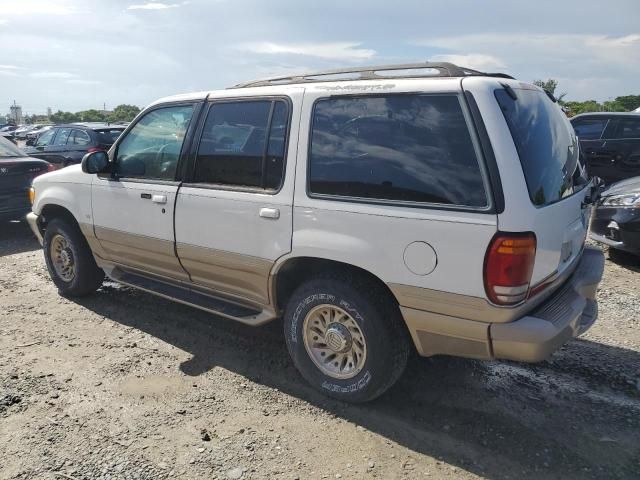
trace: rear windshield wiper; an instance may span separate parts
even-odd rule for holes
[[[516,93],[511,86],[505,83],[501,83],[501,85],[505,90],[512,100],[517,101],[518,97],[517,97]]]

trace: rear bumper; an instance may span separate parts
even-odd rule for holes
[[[527,362],[538,362],[547,358],[567,341],[585,332],[596,321],[598,310],[595,295],[604,270],[604,257],[599,248],[587,247],[584,252],[577,268],[564,285],[539,307],[516,320],[508,323],[486,323],[401,307],[402,312],[418,351],[423,356],[443,354],[485,359],[504,359]]]
[[[38,224],[38,215],[30,211],[26,216],[27,221],[32,231],[38,240],[41,246],[43,245],[43,237],[40,231]]]

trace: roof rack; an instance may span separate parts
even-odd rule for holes
[[[424,62],[418,63],[372,66],[329,70],[302,74],[267,78],[234,85],[229,89],[277,85],[354,80],[368,80],[398,78],[451,77],[484,76],[513,79],[510,75],[499,73],[487,73],[460,66],[447,62]],[[391,72],[406,71],[408,70],[431,70],[435,73],[419,73],[403,75],[391,74]],[[341,76],[349,76],[349,78],[334,78]]]

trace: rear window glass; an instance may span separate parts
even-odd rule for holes
[[[620,122],[620,126],[618,130],[617,138],[628,139],[640,139],[640,118],[636,119],[622,119]]]
[[[98,139],[99,143],[104,144],[113,144],[124,130],[125,129],[108,129],[104,130],[96,130],[97,136],[98,134]]]
[[[495,90],[495,95],[505,117],[519,155],[531,200],[535,206],[544,206],[555,202],[580,190],[586,183],[583,170],[578,162],[579,152],[576,135],[560,108],[547,97],[545,93],[538,90],[512,89],[517,98],[513,99],[505,89]]]
[[[595,140],[600,139],[609,119],[603,118],[601,119],[586,119],[573,122],[573,127],[579,139],[584,140]]]
[[[488,205],[483,179],[474,147],[457,95],[388,95],[382,96],[330,98],[318,101],[314,109],[309,166],[309,188],[311,194],[404,202],[417,202],[476,207],[483,207]]]

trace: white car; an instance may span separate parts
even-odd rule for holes
[[[443,355],[539,362],[592,325],[597,318],[596,290],[605,265],[601,251],[584,245],[591,208],[598,189],[586,179],[572,127],[559,108],[541,89],[503,75],[487,74],[444,63],[403,65],[325,72],[257,81],[220,91],[187,94],[161,99],[143,110],[108,152],[89,153],[80,165],[38,177],[33,183],[33,213],[27,216],[35,234],[42,241],[50,276],[63,295],[76,296],[94,293],[104,277],[256,327],[283,315],[285,339],[294,362],[303,376],[318,389],[344,401],[367,401],[380,395],[400,377],[412,348],[422,356]]]

